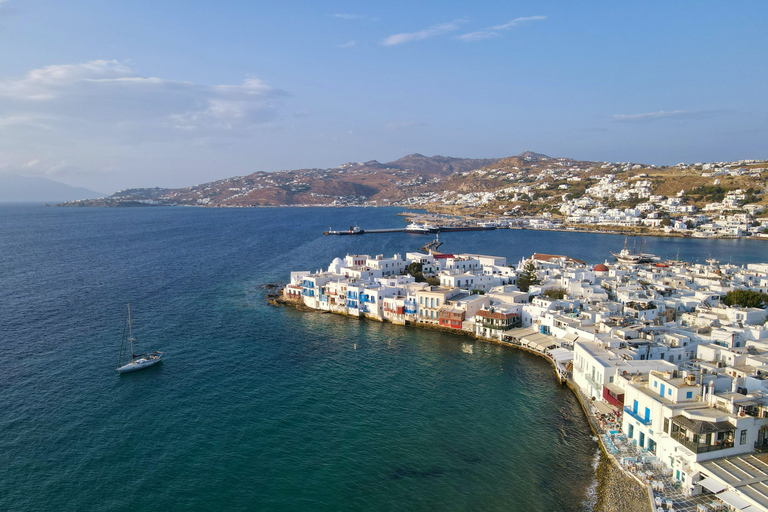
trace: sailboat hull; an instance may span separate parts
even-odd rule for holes
[[[127,364],[123,366],[117,368],[117,372],[121,374],[140,370],[154,365],[161,362],[163,360],[159,357],[146,358],[138,359]]]

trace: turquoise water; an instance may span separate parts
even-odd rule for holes
[[[0,510],[567,510],[589,509],[584,490],[593,483],[596,445],[572,393],[558,386],[547,363],[537,358],[456,335],[267,306],[263,284],[288,278],[290,270],[315,269],[348,252],[386,254],[414,249],[426,238],[403,234],[324,237],[319,234],[330,225],[397,226],[403,222],[390,209],[263,209],[242,211],[176,208],[138,209],[65,209],[0,205]],[[534,251],[551,252],[566,242],[569,255],[598,261],[623,238],[572,234],[501,231],[445,234],[445,251],[473,250],[516,258]],[[122,377],[115,372],[125,309],[130,299],[139,350],[164,350],[163,364]]]

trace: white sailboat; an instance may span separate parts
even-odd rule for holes
[[[121,345],[120,353],[117,370],[119,374],[140,370],[161,362],[161,356],[162,352],[158,351],[142,354],[134,354],[134,339],[132,335],[132,330],[130,308],[130,303],[128,303],[127,310],[127,315]],[[130,360],[127,359],[130,353]]]

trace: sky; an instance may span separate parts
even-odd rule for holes
[[[41,176],[107,193],[130,187],[182,187],[252,172],[335,166],[352,161],[391,161],[411,153],[474,158],[506,157],[530,150],[552,156],[601,161],[668,164],[768,158],[768,1],[692,1],[600,2],[487,0],[483,2],[355,2],[351,1],[293,2],[134,0],[130,2],[22,0],[0,0],[0,173]]]

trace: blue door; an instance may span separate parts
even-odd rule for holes
[[[650,420],[650,410],[647,406],[645,409],[645,419],[648,423]]]
[[[665,391],[665,384],[661,384],[660,389],[660,396],[662,396],[663,398]]]
[[[643,447],[644,445],[645,434],[642,432],[640,432],[639,435],[639,439],[638,443],[640,447]]]
[[[638,410],[638,404],[637,400],[634,400],[633,405],[633,413],[636,414],[637,414]]]

